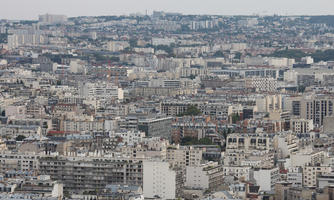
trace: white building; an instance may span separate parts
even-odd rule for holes
[[[280,156],[283,158],[285,158],[289,156],[293,153],[298,151],[297,137],[293,134],[289,133],[284,133],[286,134],[276,135],[274,140],[275,142],[274,144],[276,149],[280,152]]]
[[[223,168],[224,176],[233,176],[237,178],[239,180],[249,181],[253,175],[253,173],[251,169],[251,167],[247,166],[224,166]]]
[[[334,182],[334,174],[332,173],[325,173],[323,174],[316,179],[318,179],[317,182],[318,182],[317,187],[321,189],[325,189],[323,188],[330,186],[332,187]]]
[[[316,187],[317,185],[317,179],[319,176],[320,175],[331,173],[331,167],[327,166],[305,166],[303,169],[303,186],[306,187]]]
[[[124,96],[123,90],[117,86],[112,85],[104,82],[100,83],[86,83],[83,85],[82,86],[80,92],[83,97],[94,97],[97,99],[110,99],[114,98],[118,100],[122,100]]]
[[[214,189],[221,185],[223,182],[223,176],[224,174],[222,170],[222,166],[221,166],[216,162],[211,162],[198,166],[187,166],[186,171],[186,179],[185,186],[190,188],[197,189]]]
[[[175,199],[177,196],[178,183],[177,172],[172,170],[168,162],[158,161],[144,161],[143,166],[143,189],[144,197],[147,198],[159,197],[164,200],[167,199]]]
[[[259,91],[269,92],[273,92],[277,90],[278,84],[276,79],[272,78],[264,78],[255,77],[251,78],[245,79],[245,87],[248,88],[254,88]]]
[[[138,131],[132,130],[122,130],[117,132],[113,132],[112,131],[111,136],[118,136],[122,138],[122,142],[125,143],[130,146],[140,143],[145,136],[145,132]]]
[[[295,133],[307,133],[314,129],[313,123],[313,120],[309,119],[302,119],[298,118],[298,119],[295,118],[290,120],[290,129]]]
[[[107,50],[114,52],[118,52],[124,50],[126,48],[130,47],[130,44],[128,42],[124,41],[111,41],[107,43]]]
[[[175,39],[171,38],[152,38],[152,44],[153,46],[164,45],[168,46],[172,44],[173,43],[175,43]]]
[[[260,186],[260,191],[270,191],[274,190],[275,185],[279,180],[279,168],[267,168],[265,169],[255,169],[254,172],[254,178],[256,182],[257,185]]]
[[[42,35],[39,31],[33,32],[26,30],[21,30],[19,31],[15,31],[14,34],[10,35],[8,35],[8,42],[7,40],[8,47],[9,49],[13,49],[23,45],[36,45],[43,44],[47,43],[48,39],[48,37],[44,35]]]
[[[292,183],[292,186],[295,187],[302,187],[303,183],[303,175],[302,168],[300,167],[291,167],[288,169],[287,176],[287,182]]]
[[[309,164],[311,165],[315,165],[320,164],[324,162],[325,155],[323,151],[319,151],[317,152],[310,150],[312,149],[307,149],[305,150],[296,152],[291,154],[290,156],[291,162],[291,166],[296,167],[302,167]]]
[[[306,57],[301,58],[301,62],[305,64],[313,64],[314,63],[314,59],[310,56],[306,56]]]
[[[185,146],[177,146],[175,147],[168,147],[167,150],[166,158],[169,163],[174,167],[178,167],[185,168],[188,166],[200,166],[200,165],[202,161],[202,150],[196,149],[190,146],[189,147]]]
[[[262,96],[262,95],[257,97],[256,100],[257,111],[260,112],[267,112],[278,111],[282,110],[282,97],[279,93],[278,95],[268,95]]]
[[[46,14],[44,15],[39,15],[39,22],[43,24],[62,24],[67,22],[67,16],[63,15]]]
[[[294,63],[295,65],[295,59],[281,58],[268,58],[268,63],[270,66],[281,67],[286,67],[291,66],[289,67],[293,66]]]

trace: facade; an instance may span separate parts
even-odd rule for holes
[[[313,166],[322,164],[324,161],[325,155],[323,151],[315,151],[308,150],[304,151],[299,151],[295,152],[290,155],[291,162],[291,166],[296,167],[305,167],[303,166],[309,165]]]
[[[105,125],[103,121],[83,121],[79,120],[77,121],[71,120],[66,120],[62,122],[63,126],[61,129],[62,131],[72,133],[88,132],[95,131],[103,131],[105,127]]]
[[[332,173],[324,173],[320,175],[317,178],[317,187],[321,189],[324,189],[326,187],[332,187],[334,182],[334,174]]]
[[[303,186],[306,187],[317,187],[317,180],[318,176],[322,175],[323,174],[329,173],[331,172],[331,168],[328,166],[305,166],[303,169]]]
[[[18,154],[7,152],[2,152],[0,155],[0,169],[2,173],[3,173],[10,170],[25,171],[35,171],[39,170],[39,160],[40,156],[38,155],[32,155],[31,153],[27,154],[23,154],[23,153]]]
[[[161,118],[151,118],[143,119],[138,121],[138,129],[141,131],[145,132],[146,136],[153,137],[157,137],[170,138],[171,136],[171,130],[172,118],[170,117],[163,117]]]
[[[283,158],[288,157],[292,154],[298,151],[298,139],[295,134],[287,133],[286,134],[276,135],[274,140],[275,142],[275,147],[279,152],[281,157]]]
[[[273,139],[268,136],[264,135],[263,136],[259,135],[236,134],[229,134],[227,138],[227,142],[226,149],[244,149],[245,151],[250,150],[264,150],[269,151],[273,149],[272,145],[271,147],[272,140]]]
[[[313,120],[297,119],[291,119],[290,122],[290,129],[295,133],[307,133],[314,129],[313,123]]]
[[[154,198],[169,199],[173,199],[177,198],[179,194],[179,190],[183,183],[182,174],[180,171],[174,171],[170,166],[168,162],[158,161],[144,161],[143,166],[143,190],[145,198]]]
[[[53,180],[61,181],[64,185],[64,190],[76,193],[80,193],[105,189],[106,185],[110,184],[135,185],[139,186],[143,184],[143,165],[142,161],[99,157],[80,157],[50,156],[39,159],[39,165],[40,173],[50,175]]]
[[[175,116],[180,115],[186,112],[189,106],[194,105],[193,103],[189,103],[185,102],[186,103],[178,102],[162,102],[160,107],[160,111],[168,116]]]
[[[278,86],[277,84],[277,80],[273,78],[250,78],[245,80],[245,87],[250,88],[254,88],[259,91],[268,92],[272,92],[276,91]]]
[[[303,172],[301,167],[292,167],[288,169],[287,176],[287,182],[291,183],[293,187],[299,187],[299,188],[303,186]]]
[[[132,146],[138,144],[143,141],[144,136],[145,138],[145,133],[143,132],[131,130],[119,130],[121,131],[114,132],[109,135],[112,137],[113,137],[117,136],[121,138],[122,138],[122,142],[127,145]]]
[[[210,163],[203,164],[200,166],[187,166],[186,169],[186,179],[185,186],[194,189],[209,189],[213,190],[217,188],[223,183],[223,179],[224,175],[222,166],[217,163],[212,162],[208,162]]]
[[[239,180],[247,181],[251,180],[253,176],[253,172],[252,167],[246,166],[223,166],[224,177],[225,176],[232,176],[238,179]]]
[[[81,88],[80,92],[82,96],[87,98],[88,97],[99,99],[112,99],[121,100],[124,98],[124,94],[122,89],[117,86],[114,86],[110,84],[104,83],[85,83]]]
[[[174,167],[186,168],[188,166],[200,166],[201,164],[202,158],[202,154],[203,154],[202,150],[196,149],[191,146],[187,147],[189,146],[183,147],[177,146],[176,148],[172,147],[168,147],[167,149],[166,156],[166,160]]]
[[[278,182],[279,178],[279,169],[277,168],[270,168],[268,169],[255,169],[254,172],[254,178],[256,182],[256,184],[260,186],[260,190],[263,191],[273,191],[276,183]]]
[[[62,24],[67,22],[67,17],[64,15],[44,14],[46,15],[39,15],[39,22],[43,24]]]
[[[309,98],[305,98],[301,100],[301,118],[304,119],[309,120],[313,120],[313,124],[316,126],[322,126],[324,122],[325,117],[330,116],[333,114],[333,106],[334,100],[331,98],[324,96],[323,98],[322,96],[316,97],[312,96]]]

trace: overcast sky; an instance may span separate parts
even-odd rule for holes
[[[43,14],[47,13],[54,14],[64,14],[71,17],[75,16],[118,15],[138,12],[145,13],[146,9],[150,14],[154,10],[160,10],[172,12],[181,12],[187,14],[208,14],[231,15],[240,15],[245,14],[249,15],[256,14],[266,15],[270,14],[291,15],[323,15],[334,14],[334,0],[0,0],[0,19],[37,19],[38,14]]]

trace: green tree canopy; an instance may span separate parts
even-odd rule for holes
[[[187,137],[182,138],[181,141],[181,145],[214,145],[210,139],[206,137],[199,139],[187,136]]]
[[[187,112],[185,112],[178,116],[197,116],[201,114],[201,111],[196,107],[198,106],[193,105],[189,105],[186,111]]]
[[[18,135],[16,138],[16,141],[23,141],[26,137],[22,135]]]

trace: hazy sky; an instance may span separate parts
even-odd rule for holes
[[[43,14],[47,13],[54,14],[64,14],[68,16],[109,15],[114,15],[127,14],[137,12],[145,13],[146,9],[150,14],[154,10],[160,10],[174,12],[180,12],[188,14],[216,14],[223,15],[246,14],[261,14],[300,15],[334,14],[334,0],[0,0],[0,19],[37,19],[38,14]]]

